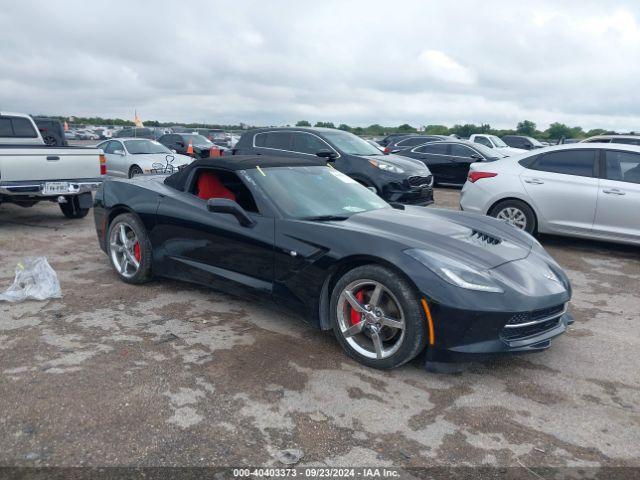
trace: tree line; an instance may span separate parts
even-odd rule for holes
[[[561,138],[585,138],[595,135],[617,133],[610,130],[598,128],[585,131],[582,127],[577,126],[573,127],[557,122],[552,123],[546,130],[538,130],[536,123],[530,120],[524,120],[518,123],[515,129],[499,129],[493,128],[488,124],[457,124],[450,127],[445,125],[431,124],[419,129],[406,123],[398,126],[383,126],[379,124],[373,124],[366,127],[352,126],[342,123],[336,125],[332,122],[324,122],[320,121],[313,123],[306,120],[300,120],[294,124],[301,127],[316,127],[335,128],[363,136],[383,136],[393,133],[419,133],[441,135],[457,135],[461,137],[468,137],[472,134],[477,133],[495,134],[499,136],[508,135],[525,135],[544,140],[548,139],[557,140]],[[250,127],[244,124],[229,125],[198,123],[162,122],[154,120],[143,120],[144,126],[155,127],[169,127],[177,125],[184,126],[188,128],[218,128],[230,131],[239,131]],[[115,118],[89,117],[73,117],[73,124],[127,126],[134,126],[134,121]],[[71,123],[69,117],[53,116],[62,122],[66,121]]]
[[[383,136],[393,133],[420,133],[438,135],[457,135],[461,137],[468,137],[473,134],[479,133],[492,134],[499,136],[508,135],[524,135],[544,140],[549,139],[557,140],[561,138],[585,138],[596,135],[607,134],[615,134],[615,131],[597,128],[585,131],[581,126],[571,127],[559,122],[554,122],[545,130],[538,130],[536,123],[530,120],[523,120],[517,124],[516,129],[499,129],[493,128],[488,124],[457,124],[450,127],[445,125],[431,124],[419,129],[408,124],[403,124],[396,127],[387,127],[377,124],[373,124],[367,127],[351,127],[346,124],[340,124],[336,127],[333,122],[315,122],[314,127],[336,128],[359,135]],[[311,122],[305,120],[297,121],[296,126],[312,126]]]

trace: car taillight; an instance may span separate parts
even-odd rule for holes
[[[489,178],[497,176],[497,174],[498,173],[492,172],[470,171],[468,175],[468,179],[471,183],[475,183],[478,180],[485,178]]]
[[[99,156],[100,170],[100,175],[106,175],[107,171],[106,166],[106,158],[104,154],[100,154]]]
[[[383,151],[383,153],[388,154],[392,153],[391,152],[391,149],[389,147],[385,147]]]

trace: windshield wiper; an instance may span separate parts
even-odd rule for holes
[[[300,218],[300,220],[311,221],[341,221],[346,220],[350,218],[349,216],[341,215],[320,215],[318,216],[314,216],[304,217]]]

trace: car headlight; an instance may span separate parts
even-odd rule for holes
[[[418,249],[409,249],[404,252],[421,263],[437,275],[446,282],[464,289],[496,293],[504,293],[504,290],[488,275],[458,261],[449,258],[443,255]]]
[[[369,160],[369,163],[375,167],[385,171],[393,172],[394,173],[404,173],[404,170],[394,165],[380,161],[374,160]]]

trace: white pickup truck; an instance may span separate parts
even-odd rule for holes
[[[69,218],[81,218],[87,215],[93,201],[91,192],[99,186],[106,171],[105,157],[101,149],[90,147],[54,147],[46,146],[32,118],[24,114],[0,112],[0,203],[12,203],[25,207],[30,207],[40,201],[47,200],[57,202],[63,214]]]
[[[476,143],[479,143],[489,148],[494,148],[499,152],[506,156],[512,156],[527,152],[527,150],[516,148],[510,147],[501,139],[495,135],[485,134],[474,134],[469,137],[469,141]]]

